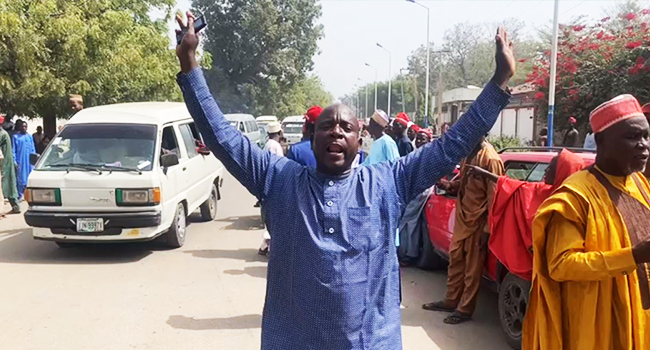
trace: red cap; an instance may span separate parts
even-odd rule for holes
[[[395,121],[398,122],[405,127],[409,127],[411,122],[411,121],[407,114],[402,112],[396,116]]]
[[[0,123],[4,123],[5,119],[5,116],[0,114]]]
[[[426,135],[431,139],[433,138],[433,134],[432,130],[431,130],[427,128],[420,128],[422,129],[418,130],[418,133],[421,133]]]
[[[602,104],[591,112],[590,117],[590,122],[594,133],[599,133],[621,121],[636,117],[644,116],[640,105],[636,98],[629,94],[625,94],[616,97],[609,101]]]
[[[323,111],[323,108],[319,106],[314,106],[309,109],[305,115],[305,119],[306,123],[312,124],[316,124],[316,122],[318,118]]]
[[[411,127],[416,133],[420,131],[421,129],[421,127],[419,125],[415,124],[414,123]]]
[[[577,121],[574,117],[570,117],[569,119],[569,123],[572,124],[572,125],[577,123]]]

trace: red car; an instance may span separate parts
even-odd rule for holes
[[[493,290],[498,293],[500,321],[508,342],[515,349],[521,349],[522,327],[527,304],[530,287],[530,282],[512,274],[489,252],[484,271],[484,278]],[[438,269],[446,267],[455,221],[456,197],[436,188],[426,204],[425,213],[428,231],[428,237],[423,235],[423,245],[418,263],[419,267],[427,269]],[[536,148],[511,148],[499,152],[505,167],[507,176],[519,180],[533,182],[539,182],[543,180],[544,174],[552,158],[556,156],[560,149]],[[577,152],[584,160],[587,165],[593,164],[595,160],[595,153],[588,151]],[[457,171],[447,176],[449,180],[456,175]]]

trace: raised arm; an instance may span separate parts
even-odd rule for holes
[[[462,158],[468,156],[480,139],[488,133],[493,126],[502,110],[508,104],[510,95],[507,91],[507,85],[509,80],[515,72],[516,66],[513,50],[513,45],[508,38],[504,28],[500,27],[497,32],[496,41],[496,70],[494,76],[468,110],[450,130],[441,138],[425,146],[420,150],[415,152],[395,163],[395,172],[396,188],[401,199],[406,204],[420,193],[432,186],[441,178],[452,171]]]
[[[224,165],[229,172],[253,194],[259,198],[264,197],[267,172],[273,162],[280,161],[280,158],[263,151],[231,126],[225,117],[211,94],[201,70],[195,58],[195,54],[199,40],[193,28],[194,18],[192,14],[188,12],[188,29],[181,43],[177,48],[177,55],[180,61],[181,71],[177,78],[178,83],[182,91],[188,109],[199,129],[207,146]],[[183,19],[177,16],[178,23],[184,28]]]

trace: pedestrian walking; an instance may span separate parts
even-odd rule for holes
[[[26,188],[29,175],[34,167],[30,162],[30,155],[35,154],[36,152],[32,136],[27,133],[27,122],[20,120],[16,124],[16,132],[13,136],[12,141],[14,160],[16,164],[17,174],[17,179],[18,199],[22,200],[25,188]]]
[[[548,128],[545,127],[541,129],[536,143],[537,143],[537,146],[544,147],[548,146]]]
[[[70,94],[68,99],[69,105],[72,115],[73,115],[84,109],[84,105],[83,98],[81,95],[77,94]]]
[[[650,349],[650,299],[648,273],[650,258],[650,185],[642,174],[650,155],[649,125],[636,99],[630,95],[621,95],[599,106],[590,114],[590,122],[595,135],[597,146],[595,165],[573,175],[541,205],[533,222],[533,272],[532,287],[523,330],[523,349],[532,350],[627,350]]]
[[[42,126],[38,125],[37,130],[33,135],[32,133],[33,142],[35,146],[36,152],[38,154],[42,154],[44,149],[43,146],[44,135]]]
[[[413,143],[406,134],[406,130],[410,128],[413,124],[408,116],[404,113],[399,113],[395,119],[393,125],[393,131],[398,149],[400,157],[404,157],[411,153],[414,149]]]
[[[584,145],[583,143],[583,148],[589,150],[596,150],[596,144],[595,137],[590,125],[588,131],[588,132],[585,138]]]
[[[488,217],[490,204],[494,195],[496,184],[488,180],[470,175],[470,166],[476,166],[499,176],[504,173],[504,165],[498,153],[488,141],[483,138],[468,157],[461,164],[461,173],[458,179],[451,181],[442,180],[438,187],[457,194],[456,215],[450,250],[450,261],[448,269],[447,292],[444,300],[423,305],[424,309],[434,311],[451,312],[451,315],[444,319],[444,323],[451,324],[459,324],[470,320],[475,311],[482,274],[487,254],[487,246],[489,234]]]
[[[280,157],[284,157],[284,152],[280,142],[282,138],[282,128],[280,122],[272,122],[268,124],[268,139],[264,148],[265,151]],[[258,254],[263,255],[267,255],[270,249],[271,236],[267,228],[263,234],[263,242],[258,250]],[[262,221],[266,228],[266,222],[265,207],[260,201],[261,215]]]
[[[3,159],[0,162],[1,185],[4,198],[8,200],[11,207],[10,214],[20,214],[20,208],[18,204],[18,197],[16,174],[16,166],[14,160],[14,156],[12,144],[12,140],[8,132],[2,128],[0,128],[0,151],[3,155]],[[0,119],[4,120],[4,116],[0,116]],[[1,204],[4,205],[4,200]]]
[[[495,76],[475,102],[469,112],[464,115],[446,137],[401,160],[351,169],[351,165],[358,153],[359,127],[357,119],[350,108],[339,103],[325,109],[316,123],[313,148],[317,163],[316,169],[305,167],[283,157],[262,151],[234,129],[224,117],[211,94],[194,54],[199,42],[194,32],[194,17],[188,13],[189,23],[185,27],[179,17],[180,24],[187,32],[177,50],[181,68],[178,80],[188,108],[208,146],[234,177],[264,203],[268,228],[273,238],[273,252],[269,256],[266,299],[262,323],[262,350],[317,349],[321,350],[402,349],[399,299],[398,266],[394,241],[398,215],[402,207],[456,166],[459,160],[469,154],[479,138],[491,129],[501,111],[508,103],[507,83],[516,68],[513,49],[504,31],[500,29],[497,41],[497,67]]]
[[[314,106],[309,109],[305,115],[304,132],[305,133],[302,141],[290,147],[287,153],[287,158],[292,160],[304,166],[316,168],[316,160],[312,148],[312,139],[314,134],[316,122],[323,110],[323,108],[319,106]]]
[[[385,112],[381,110],[377,110],[371,117],[368,127],[369,132],[374,141],[369,155],[366,159],[363,164],[367,166],[387,161],[393,161],[399,159],[400,155],[396,144],[393,138],[385,133],[385,130],[392,129],[389,125],[389,119]]]
[[[569,125],[565,133],[562,146],[571,148],[578,147],[579,141],[579,133],[575,126],[577,122],[574,117],[569,117]]]

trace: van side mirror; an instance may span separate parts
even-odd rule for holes
[[[38,154],[30,154],[29,160],[31,165],[36,165],[36,164],[40,158],[40,155]]]
[[[161,155],[160,162],[162,167],[164,168],[168,168],[179,164],[179,160],[178,155],[174,153],[169,153],[171,154],[167,154]]]

